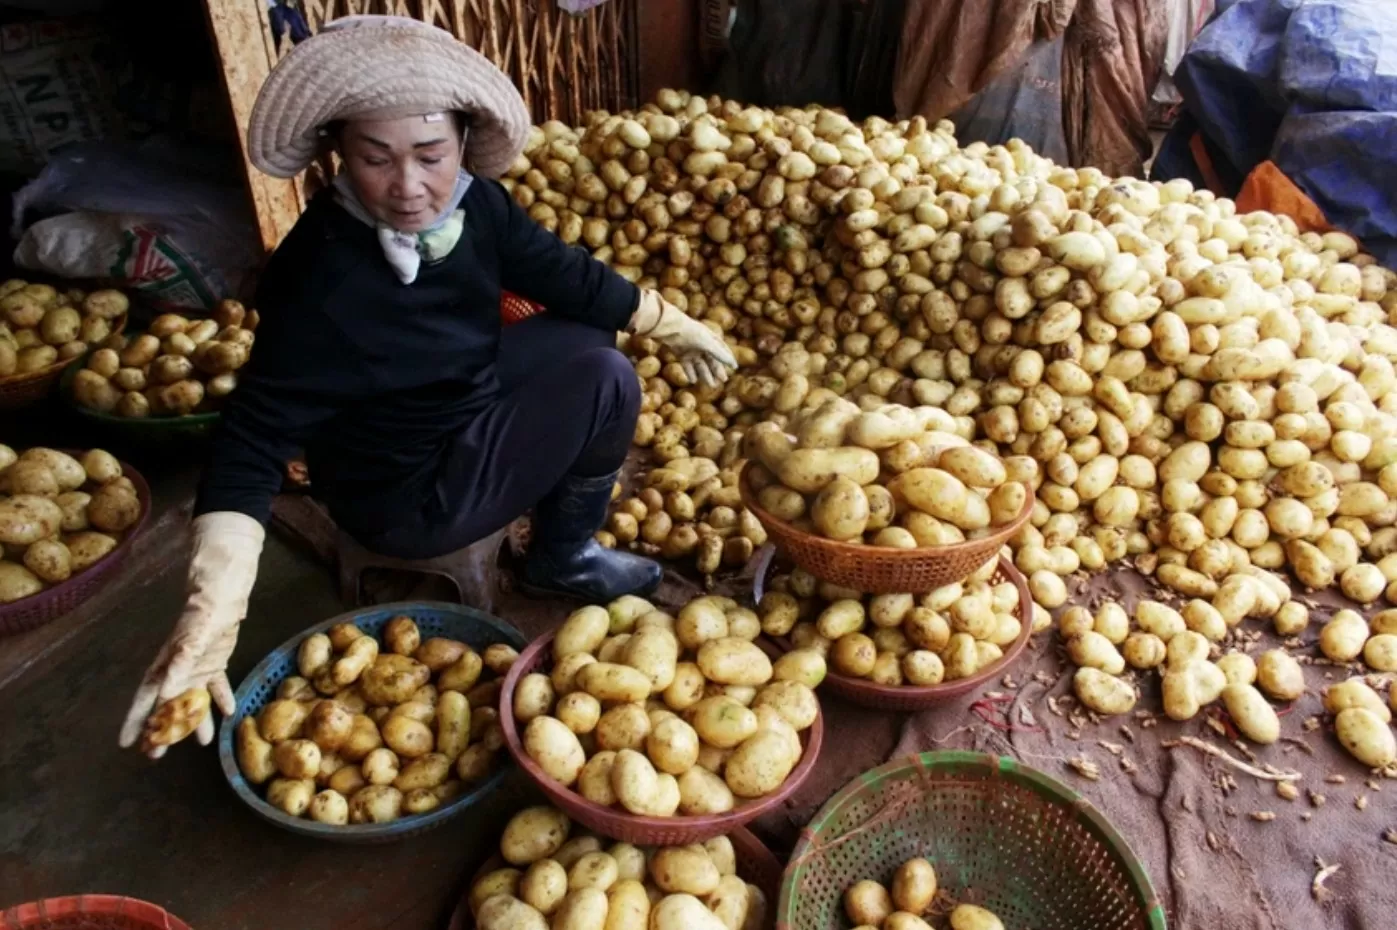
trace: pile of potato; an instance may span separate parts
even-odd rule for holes
[[[522,728],[523,749],[551,778],[602,806],[617,806],[633,814],[658,817],[717,814],[779,790],[805,752],[799,733],[814,724],[820,711],[813,689],[824,675],[824,660],[809,651],[795,651],[774,664],[754,642],[762,630],[757,614],[723,597],[697,597],[672,617],[641,598],[627,595],[606,607],[587,606],[571,614],[554,637],[551,670],[521,676],[513,696],[514,715]]]
[[[248,361],[258,321],[257,311],[248,311],[237,301],[223,300],[212,318],[193,320],[171,313],[155,317],[146,332],[129,338],[118,334],[104,338],[75,377],[72,388],[74,399],[84,407],[125,418],[180,416],[211,411],[237,387],[237,372]]]
[[[875,880],[867,879],[857,882],[845,890],[843,897],[845,912],[855,927],[882,930],[931,930],[931,925],[923,918],[942,903],[938,898],[938,881],[934,867],[924,857],[906,860],[895,872],[890,888]],[[982,907],[969,904],[950,905],[948,920],[951,930],[1004,930],[1004,925],[996,915]]]
[[[127,312],[130,302],[121,291],[106,289],[88,293],[75,289],[61,292],[52,286],[11,279],[0,284],[0,377],[38,372],[84,355],[90,346],[101,343],[111,335],[113,323]]]
[[[1017,473],[1013,475],[995,452],[969,445],[962,437],[943,431],[956,425],[942,409],[926,406],[911,408],[890,403],[868,411],[836,395],[792,418],[793,438],[775,423],[758,424],[745,434],[745,445],[754,461],[748,476],[763,509],[800,529],[839,541],[895,548],[915,548],[952,544],[991,533],[1025,512],[1030,492],[1024,481],[1034,473],[1032,460],[1011,461]]]
[[[1254,590],[1265,592],[1261,613],[1272,618],[1281,635],[1296,635],[1308,624],[1308,609],[1290,597],[1290,588],[1281,577],[1255,569],[1258,586],[1227,582],[1214,600],[1192,599],[1179,610],[1154,600],[1139,601],[1132,616],[1116,603],[1104,604],[1093,614],[1084,607],[1068,607],[1057,622],[1069,657],[1078,668],[1074,676],[1074,693],[1087,708],[1104,716],[1129,713],[1137,701],[1136,687],[1121,677],[1127,670],[1159,670],[1164,713],[1174,720],[1185,722],[1219,699],[1242,736],[1257,744],[1274,744],[1280,737],[1280,717],[1269,701],[1292,702],[1307,690],[1302,664],[1284,648],[1269,649],[1256,658],[1240,650],[1222,651],[1222,644],[1232,629],[1257,608],[1249,602]],[[1388,726],[1392,716],[1379,696],[1360,677],[1326,689],[1325,708],[1335,716],[1340,743],[1367,766],[1380,767],[1397,760],[1397,739]],[[1323,656],[1339,664],[1361,659],[1376,672],[1397,672],[1397,610],[1381,611],[1370,623],[1354,610],[1338,610],[1320,631],[1319,644]],[[1390,699],[1397,703],[1397,688]]]
[[[80,460],[54,449],[35,447],[17,455],[9,446],[0,445],[0,568],[0,604],[27,598],[86,570],[111,553],[131,527],[138,522],[143,508],[132,481],[123,475],[121,465],[111,454],[99,449],[88,450]]]
[[[711,457],[700,453],[714,451],[696,443],[694,456],[672,460],[666,467],[653,468],[644,478],[645,487],[633,496],[620,500],[610,515],[605,529],[597,534],[598,540],[609,549],[621,544],[633,544],[645,553],[675,560],[694,555],[698,570],[709,576],[723,566],[740,567],[746,564],[756,549],[767,541],[767,533],[751,511],[742,506],[736,468],[720,469]]]
[[[298,674],[279,683],[275,700],[238,723],[235,740],[238,765],[250,784],[266,787],[267,802],[290,815],[333,825],[383,823],[433,810],[489,775],[504,744],[496,707],[501,682],[518,653],[507,644],[490,645],[481,655],[465,643],[445,638],[424,639],[412,618],[398,615],[385,624],[382,642],[348,622],[303,639],[298,650]]]
[[[996,558],[961,583],[951,584],[923,596],[909,593],[869,596],[822,582],[800,569],[774,577],[758,608],[763,632],[772,637],[789,637],[794,647],[821,655],[836,674],[890,686],[931,686],[971,676],[1002,658],[1004,649],[1016,641],[1022,630],[1017,587],[1012,583],[990,584],[998,562]],[[1051,620],[1046,611],[1034,610],[1034,630],[1046,629]]]
[[[728,837],[718,837],[701,844],[641,849],[626,843],[605,844],[597,837],[573,831],[569,818],[556,808],[542,806],[523,809],[509,821],[500,839],[500,854],[507,865],[479,876],[470,888],[469,907],[479,930],[699,930],[767,930],[772,925],[766,893],[738,875],[737,853]]]
[[[963,440],[994,444],[1003,460],[1022,455],[1037,495],[1031,524],[1014,543],[1024,562],[1062,576],[1132,556],[1185,596],[1206,597],[1243,568],[1294,569],[1307,587],[1339,583],[1351,598],[1370,604],[1397,579],[1397,567],[1377,564],[1397,547],[1397,424],[1395,420],[1397,279],[1342,233],[1300,234],[1291,219],[1266,213],[1239,215],[1233,203],[1179,181],[1157,184],[1054,165],[1022,144],[959,146],[948,122],[852,120],[822,108],[764,110],[668,90],[636,114],[596,114],[580,131],[551,122],[537,129],[506,183],[535,219],[729,336],[743,371],[718,390],[689,385],[672,357],[651,339],[629,340],[646,390],[638,439],[662,463],[719,447],[718,468],[737,468],[744,451],[733,437],[768,419],[784,429],[835,393],[871,412],[890,402],[942,408]]]

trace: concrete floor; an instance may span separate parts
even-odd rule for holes
[[[484,860],[505,812],[523,800],[521,788],[512,784],[489,810],[463,816],[432,833],[392,845],[369,847],[333,845],[293,836],[260,820],[240,803],[224,781],[214,748],[182,743],[158,764],[116,746],[116,736],[131,694],[182,605],[183,566],[168,565],[162,576],[6,683],[0,695],[0,909],[44,897],[87,892],[125,894],[157,903],[200,930],[443,928],[469,875]],[[328,571],[272,536],[263,557],[260,575],[229,675],[236,684],[265,653],[305,627],[341,611]]]

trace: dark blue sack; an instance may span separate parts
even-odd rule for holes
[[[1192,122],[1203,136],[1215,173],[1225,186],[1238,185],[1257,164],[1271,159],[1324,213],[1329,222],[1355,236],[1388,267],[1397,266],[1397,68],[1397,4],[1389,0],[1238,0],[1221,11],[1199,34],[1174,76]],[[1172,131],[1154,164],[1153,178],[1199,177],[1187,144],[1191,129],[1187,123]]]

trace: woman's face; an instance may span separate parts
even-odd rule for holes
[[[441,118],[429,121],[420,116],[388,120],[351,120],[345,126],[340,138],[340,153],[353,188],[364,206],[374,218],[400,231],[415,232],[426,228],[440,215],[453,194],[462,157],[462,138],[456,120],[443,113]]]

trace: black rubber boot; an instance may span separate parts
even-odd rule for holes
[[[603,605],[625,594],[644,596],[654,591],[663,577],[663,569],[657,562],[631,553],[609,550],[595,541],[594,534],[605,520],[617,474],[599,477],[565,476],[558,486],[536,506],[533,519],[532,538],[519,581],[524,592],[536,596],[563,596]]]

